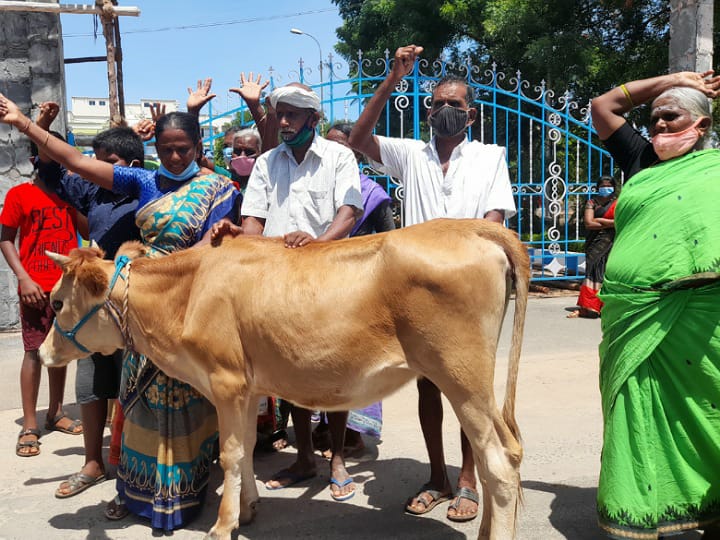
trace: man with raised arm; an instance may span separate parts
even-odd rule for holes
[[[476,120],[476,109],[471,106],[474,100],[472,90],[463,79],[452,76],[442,78],[434,88],[428,120],[435,136],[427,143],[417,140],[392,138],[373,135],[373,131],[386,104],[397,84],[410,72],[423,48],[414,44],[397,49],[391,71],[369,101],[350,134],[349,143],[354,149],[367,155],[380,169],[396,179],[405,189],[405,225],[411,225],[437,218],[482,218],[501,223],[516,213],[503,147],[468,140],[466,129]],[[417,515],[427,513],[438,504],[454,497],[445,464],[442,435],[443,410],[440,390],[429,380],[421,377],[418,381],[420,421],[431,464],[430,480],[406,504],[406,511]],[[447,512],[448,520],[467,521],[475,518],[478,511],[478,499],[472,449],[465,435],[461,432],[462,466],[454,499]]]

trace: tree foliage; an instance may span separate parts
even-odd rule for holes
[[[339,40],[337,51],[347,59],[355,59],[359,48],[366,58],[381,57],[386,49],[392,54],[397,47],[410,43],[425,46],[424,57],[433,59],[445,50],[451,60],[470,56],[476,66],[496,62],[499,70],[513,72],[520,69],[524,79],[537,83],[544,79],[548,87],[560,93],[567,89],[580,101],[587,100],[621,82],[656,75],[666,70],[669,38],[669,2],[664,0],[358,0],[334,0],[344,21],[337,33]]]

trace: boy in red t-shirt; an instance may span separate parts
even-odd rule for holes
[[[24,354],[20,380],[23,412],[23,427],[16,446],[16,454],[24,458],[40,454],[39,442],[40,432],[37,425],[36,410],[41,371],[41,366],[38,351],[54,320],[54,314],[50,306],[49,293],[61,275],[61,269],[44,254],[46,250],[66,255],[77,246],[76,217],[74,209],[50,192],[36,174],[34,182],[21,184],[10,189],[6,195],[0,218],[0,250],[18,279]],[[82,433],[81,421],[67,418],[62,409],[66,372],[66,367],[49,369],[49,406],[47,414],[46,429],[77,435]],[[19,253],[14,245],[19,230]]]

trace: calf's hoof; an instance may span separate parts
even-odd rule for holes
[[[224,534],[217,532],[214,527],[205,535],[204,540],[231,540],[231,536],[230,532]]]

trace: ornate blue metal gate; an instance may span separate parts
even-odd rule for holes
[[[535,280],[581,279],[584,269],[582,212],[584,203],[600,175],[613,173],[613,161],[601,146],[591,125],[589,104],[579,105],[568,92],[557,96],[553,90],[546,88],[545,80],[535,85],[523,79],[520,70],[509,77],[492,65],[484,69],[469,62],[453,63],[441,58],[433,62],[423,59],[416,62],[415,68],[397,87],[376,130],[377,134],[428,140],[432,133],[425,120],[433,89],[439,78],[450,72],[463,77],[474,91],[478,116],[468,135],[482,142],[505,146],[518,214],[506,224],[517,232],[530,251]],[[360,115],[364,104],[387,74],[391,64],[389,51],[385,51],[385,58],[370,61],[359,50],[357,59],[346,65],[339,62],[330,54],[322,67],[326,78],[315,81],[313,72],[300,58],[298,71],[291,73],[289,78],[309,85],[322,96],[325,115],[324,130],[337,121],[352,121]],[[398,219],[402,224],[402,189],[390,179],[363,165],[364,171],[382,184],[397,202]],[[269,70],[271,88],[286,83],[278,73]],[[222,115],[233,115],[246,110],[243,105]],[[342,78],[338,73],[350,73]],[[210,122],[218,117],[211,114]]]

